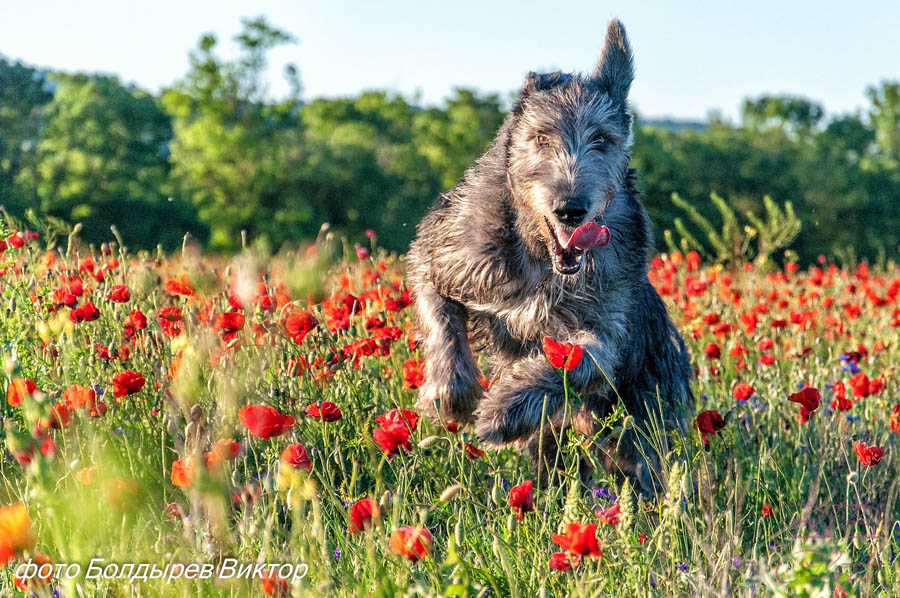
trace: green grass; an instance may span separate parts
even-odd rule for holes
[[[90,559],[121,563],[220,563],[228,557],[244,563],[306,563],[309,573],[289,586],[291,596],[836,596],[894,596],[900,565],[893,562],[900,539],[896,434],[889,429],[892,406],[898,402],[898,268],[875,272],[836,270],[819,283],[809,272],[765,274],[754,270],[689,269],[686,263],[665,261],[652,272],[695,358],[697,410],[717,409],[728,423],[703,446],[697,430],[682,438],[649,440],[670,448],[663,461],[669,493],[657,503],[639,500],[612,475],[599,470],[590,488],[576,482],[577,442],[564,456],[567,480],[557,487],[535,487],[535,510],[517,521],[508,503],[508,488],[534,477],[526,458],[511,449],[468,459],[463,443],[479,444],[468,429],[452,434],[422,419],[411,436],[412,450],[386,456],[372,439],[375,416],[415,402],[415,391],[404,387],[403,363],[419,354],[408,346],[412,307],[388,311],[382,298],[400,296],[402,260],[375,252],[375,259],[333,259],[324,239],[317,248],[264,259],[249,253],[229,261],[192,252],[162,260],[122,253],[100,282],[82,261],[86,254],[57,254],[52,266],[36,242],[5,252],[0,289],[7,312],[0,325],[5,382],[27,376],[42,390],[17,407],[1,406],[5,444],[21,454],[34,439],[33,428],[72,384],[98,387],[109,409],[103,418],[73,412],[67,429],[47,431],[58,449],[23,466],[5,449],[0,460],[0,504],[24,501],[36,536],[35,549],[58,563],[81,563],[81,576],[56,578],[38,594],[58,589],[62,596],[262,596],[260,579],[146,580],[85,578]],[[618,525],[598,524],[597,538],[604,554],[563,573],[549,568],[550,555],[560,549],[550,538],[570,521],[598,522],[593,510],[607,507],[614,493],[623,511]],[[884,388],[842,412],[832,412],[830,383],[851,378],[839,356],[862,343],[868,351],[857,364],[871,379],[884,375]],[[388,352],[295,372],[290,360],[331,360],[341,348],[371,335],[363,325],[371,315],[403,331]],[[272,313],[250,305],[236,341],[225,342],[213,322],[226,311],[232,282],[253,289],[263,279],[276,305]],[[173,460],[193,455],[198,463],[213,441],[233,437],[242,446],[237,458],[209,471],[199,467],[190,487],[177,488],[170,479]],[[266,404],[297,417],[288,434],[267,440],[251,436],[238,420],[237,411],[246,404]],[[53,308],[53,292],[80,267],[85,290],[78,303],[91,299],[101,312],[97,321],[70,323],[67,307]],[[400,526],[426,526],[434,540],[429,556],[415,563],[389,550],[389,533]],[[348,291],[365,300],[346,330],[329,331],[328,297]],[[348,534],[349,503],[370,496],[381,504],[382,518],[374,530]],[[320,324],[298,345],[282,324],[292,305],[311,309]],[[786,399],[804,382],[821,390],[822,404],[808,423],[798,424],[799,405]],[[125,368],[142,373],[147,383],[138,393],[115,400],[112,378]],[[156,310],[169,304],[184,308],[184,332],[172,339],[160,328]],[[292,470],[279,462],[283,448],[300,441],[311,455],[311,470]],[[335,401],[344,416],[329,423],[303,415],[307,404],[322,400]],[[864,467],[852,451],[855,439],[885,448],[882,462]],[[123,320],[133,308],[145,312],[149,324],[130,341],[123,336]],[[165,291],[164,283],[185,272],[198,291],[192,299]],[[0,596],[14,595],[13,571],[26,554],[0,569]],[[98,359],[95,343],[131,350],[126,361]],[[747,333],[739,318],[761,302],[770,307]],[[132,296],[124,305],[105,299],[112,285],[127,284]],[[735,401],[731,390],[737,382],[748,382],[756,389],[749,401]],[[742,370],[729,352],[738,340],[748,349]],[[721,358],[710,360],[703,351],[711,341],[721,346]],[[732,326],[724,332],[702,318],[709,313]],[[811,310],[807,324],[792,322],[791,311]],[[80,471],[93,465],[93,480],[82,484]],[[756,349],[765,336],[775,341],[772,350]],[[771,365],[758,364],[763,352],[775,356]],[[94,254],[97,267],[114,257]],[[176,374],[170,377],[172,360],[181,360]],[[234,501],[241,492],[255,500]]]

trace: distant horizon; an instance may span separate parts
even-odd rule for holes
[[[281,75],[285,64],[294,63],[299,69],[305,99],[355,96],[366,90],[388,91],[429,106],[442,103],[456,86],[510,98],[529,70],[591,71],[599,55],[606,21],[615,15],[624,22],[634,49],[637,74],[631,96],[632,106],[646,119],[706,122],[712,113],[738,123],[742,99],[770,95],[788,95],[808,98],[822,105],[828,115],[855,113],[869,105],[864,90],[885,80],[900,80],[900,46],[895,35],[900,28],[900,2],[877,0],[851,12],[835,0],[796,2],[784,7],[773,0],[763,0],[751,6],[727,2],[711,7],[676,6],[657,0],[639,4],[575,2],[566,10],[546,10],[546,4],[532,0],[484,3],[463,0],[453,6],[421,5],[410,0],[387,0],[379,5],[343,0],[326,5],[305,0],[261,0],[251,9],[237,0],[182,2],[163,0],[149,7],[97,0],[76,4],[49,0],[19,5],[0,24],[0,53],[10,60],[53,71],[106,74],[155,94],[187,73],[189,54],[203,33],[214,32],[220,41],[217,53],[227,60],[236,54],[231,38],[241,29],[240,19],[265,15],[271,25],[293,34],[299,41],[272,50],[266,79],[275,98],[289,90]]]

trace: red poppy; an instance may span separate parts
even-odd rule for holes
[[[409,440],[410,432],[410,428],[403,423],[387,422],[380,427],[373,429],[373,439],[386,454],[393,454],[401,447],[408,451],[412,450],[412,446]]]
[[[270,570],[264,574],[260,580],[260,586],[263,593],[269,596],[274,596],[278,598],[283,598],[290,595],[290,586],[287,580],[279,575],[275,572]]]
[[[190,487],[192,484],[192,479],[195,474],[195,470],[194,465],[189,456],[184,458],[177,460],[172,463],[170,478],[173,484],[178,487]]]
[[[860,462],[867,467],[873,466],[881,461],[884,456],[884,449],[876,446],[870,446],[861,441],[856,441],[853,446],[854,453],[856,454]]]
[[[294,469],[303,469],[310,470],[312,467],[312,462],[305,447],[300,443],[294,443],[287,446],[282,453],[281,457],[281,461]]]
[[[69,427],[70,416],[70,412],[66,405],[60,401],[55,404],[50,406],[48,416],[42,421],[43,427],[54,429],[63,429]]]
[[[601,522],[610,525],[617,525],[620,521],[619,516],[621,509],[621,505],[617,502],[616,504],[605,509],[595,511],[595,514]]]
[[[750,398],[753,394],[755,390],[753,386],[747,383],[739,383],[734,386],[733,392],[733,397],[737,400],[746,400]]]
[[[137,331],[142,330],[147,327],[147,319],[145,314],[138,309],[134,309],[129,313],[124,322],[124,327],[126,336],[133,336]]]
[[[719,359],[721,355],[720,347],[716,343],[710,342],[705,347],[704,351],[708,359],[712,360]]]
[[[244,325],[245,320],[244,315],[239,312],[226,312],[218,315],[216,319],[216,328],[221,331],[222,338],[227,342],[235,338]]]
[[[334,402],[328,401],[322,401],[320,402],[310,403],[307,407],[305,412],[308,417],[319,418],[326,422],[331,422],[339,420],[342,416],[342,413],[340,409]]]
[[[805,386],[800,391],[789,395],[788,400],[794,402],[799,403],[809,411],[814,411],[818,408],[821,398],[821,394],[815,387]]]
[[[583,352],[582,346],[569,343],[560,343],[548,337],[544,337],[542,346],[545,354],[548,360],[555,368],[568,370],[572,370],[580,364],[582,358]]]
[[[869,396],[869,380],[864,372],[860,371],[849,379],[848,382],[851,387],[853,396],[857,398],[864,398]]]
[[[482,450],[469,443],[464,443],[464,447],[465,453],[467,458],[471,460],[476,460],[481,458],[486,454]]]
[[[241,408],[239,412],[239,420],[254,436],[265,439],[279,436],[287,432],[295,423],[295,418],[288,414],[283,414],[271,406],[258,404],[260,405],[248,405]]]
[[[92,417],[99,417],[105,415],[107,410],[107,406],[105,402],[97,399],[94,389],[75,384],[62,393],[62,398],[68,408],[74,410],[85,411]]]
[[[407,558],[413,562],[415,562],[425,557],[429,554],[433,542],[431,533],[426,528],[418,528],[403,526],[394,531],[390,537],[389,544],[391,551]]]
[[[27,378],[18,378],[12,380],[8,386],[7,391],[7,400],[9,405],[14,407],[19,406],[22,400],[30,398],[32,394],[38,391],[36,384],[31,380]]]
[[[400,423],[408,425],[410,431],[416,431],[419,416],[415,411],[403,408],[395,408],[375,418],[375,422],[383,425],[389,423]]]
[[[141,373],[131,370],[125,370],[115,375],[113,379],[113,395],[117,398],[121,398],[139,392],[145,383],[145,379]]]
[[[33,550],[35,543],[30,520],[25,505],[22,502],[0,506],[0,566],[4,565],[13,557],[23,552]]]
[[[380,518],[380,509],[378,504],[370,498],[362,498],[354,503],[351,507],[349,513],[349,522],[348,531],[351,533],[358,533],[368,529],[374,524],[372,523]]]
[[[403,386],[408,390],[414,390],[421,387],[425,381],[425,374],[424,361],[419,358],[410,358],[402,364],[403,374]]]
[[[764,504],[761,509],[761,513],[762,517],[767,518],[769,518],[773,516],[773,508],[768,504]]]
[[[156,315],[157,321],[165,334],[170,338],[180,335],[184,328],[183,316],[183,312],[181,308],[177,306],[163,306],[157,310]]]
[[[107,294],[107,298],[114,302],[123,303],[128,302],[131,297],[130,292],[126,285],[114,285]]]
[[[512,487],[509,492],[509,506],[514,508],[516,511],[515,515],[517,519],[523,519],[524,513],[534,511],[533,488],[533,481],[527,480],[521,484]]]
[[[559,571],[566,571],[571,569],[580,563],[580,557],[575,555],[571,555],[566,552],[555,552],[551,554],[549,565],[550,568]]]
[[[53,577],[53,561],[47,556],[39,552],[35,552],[30,561],[38,568],[31,571],[37,571],[37,573],[29,578],[14,577],[14,585],[21,591],[27,595],[37,595],[41,588],[50,582]],[[45,575],[41,576],[40,572],[43,567],[45,572],[50,571]],[[45,566],[50,565],[50,567]]]
[[[195,293],[195,288],[189,277],[185,273],[181,273],[174,278],[166,282],[164,286],[165,290],[173,294],[188,296],[193,296]]]
[[[694,424],[694,428],[700,432],[703,444],[709,444],[708,435],[715,434],[726,426],[723,416],[716,410],[707,410],[700,413],[696,418]]]
[[[76,308],[69,311],[70,321],[77,323],[85,321],[94,321],[100,318],[100,312],[92,302],[87,302]]]
[[[900,404],[896,404],[892,409],[889,420],[890,429],[895,432],[900,433]]]
[[[296,344],[302,343],[306,335],[312,330],[318,326],[318,321],[311,312],[304,310],[292,310],[282,321],[283,326],[288,334]]]
[[[240,451],[240,444],[231,438],[219,439],[212,447],[209,454],[214,455],[214,460],[218,461],[225,460],[231,460],[237,457]]]
[[[573,554],[585,555],[589,554],[597,559],[602,555],[602,551],[598,545],[596,535],[597,523],[591,523],[586,524],[578,522],[570,522],[566,527],[566,532],[564,535],[556,534],[551,535],[553,542],[569,552]]]

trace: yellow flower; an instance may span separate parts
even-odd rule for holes
[[[23,503],[17,503],[0,507],[0,565],[5,564],[14,556],[24,551],[33,549],[36,542],[32,533],[31,524],[27,511]]]

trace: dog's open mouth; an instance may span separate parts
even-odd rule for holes
[[[569,275],[577,273],[581,269],[584,256],[587,251],[608,244],[610,240],[610,234],[608,228],[593,221],[585,223],[578,227],[567,227],[560,224],[552,224],[547,219],[546,224],[549,231],[551,260],[554,269],[560,274]]]

